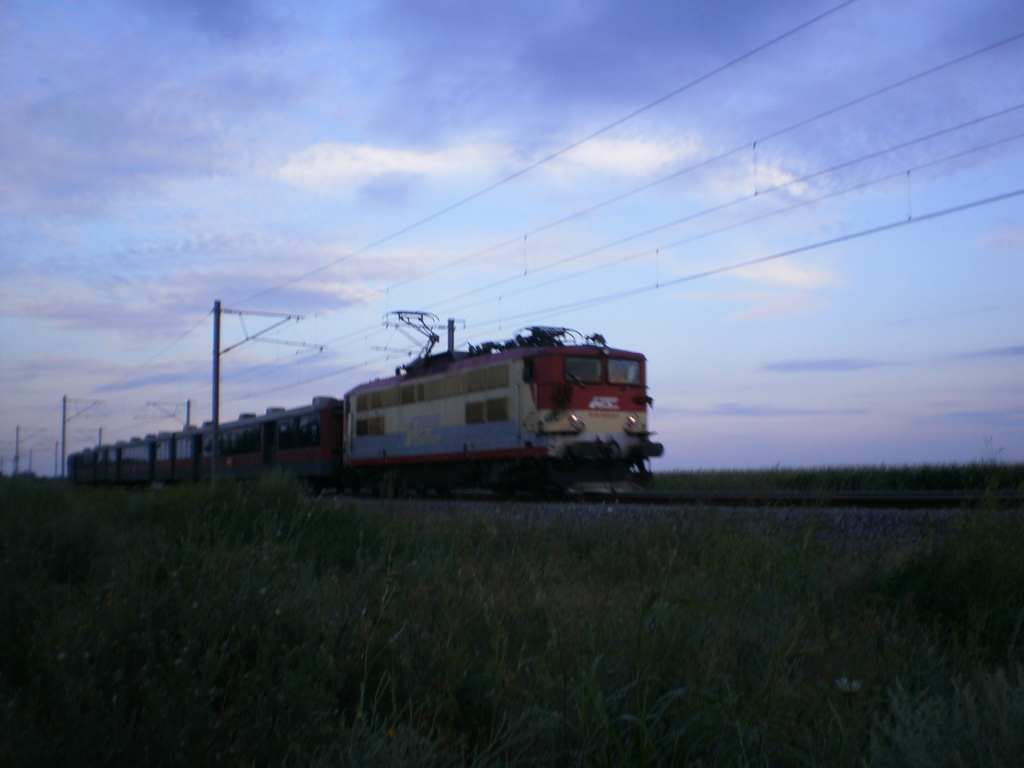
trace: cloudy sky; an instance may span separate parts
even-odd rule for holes
[[[194,423],[210,417],[211,306],[303,315],[265,338],[327,348],[248,343],[223,356],[222,418],[341,393],[406,361],[411,344],[380,321],[389,310],[422,310],[459,320],[459,343],[507,338],[526,325],[565,325],[648,355],[654,427],[668,450],[656,469],[1024,460],[1024,5],[1017,0],[628,0],[399,0],[281,3],[234,0],[0,0],[0,457],[11,472],[16,426],[22,437],[21,467],[52,474],[63,395],[69,397],[68,449],[176,427],[191,400]],[[235,344],[268,320],[224,316],[224,345]]]

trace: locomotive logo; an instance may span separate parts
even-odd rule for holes
[[[594,396],[587,407],[592,410],[617,410],[619,407],[619,398],[612,396]]]

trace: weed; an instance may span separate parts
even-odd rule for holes
[[[929,546],[868,551],[820,543],[811,516],[778,532],[762,510],[724,518],[709,511],[661,511],[578,506],[470,507],[403,500],[309,500],[288,477],[274,476],[248,486],[188,486],[127,492],[0,480],[0,762],[11,766],[52,764],[159,765],[668,766],[1010,764],[1021,749],[1024,527],[1010,512],[970,513],[949,537]]]

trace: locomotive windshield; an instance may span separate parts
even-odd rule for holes
[[[567,380],[583,383],[598,383],[602,381],[602,368],[600,358],[592,357],[565,357],[565,376]]]
[[[636,360],[612,358],[608,360],[608,382],[614,384],[628,384],[633,385],[640,384],[640,363]]]
[[[565,380],[582,384],[606,382],[601,358],[595,357],[578,357],[566,356],[565,361]],[[607,383],[625,385],[641,385],[641,368],[640,361],[634,359],[616,358],[609,358],[607,362]]]

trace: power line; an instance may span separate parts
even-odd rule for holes
[[[535,267],[533,273],[545,271],[669,228],[713,213],[717,213],[740,204],[820,177],[936,138],[1024,108],[1024,102],[1011,107],[977,118],[880,150],[867,154],[774,186],[758,190],[753,193],[683,216],[566,257]],[[525,279],[526,275],[518,274],[441,300],[437,305],[442,305],[506,284]],[[929,162],[900,172],[896,175],[918,170],[933,164]],[[514,295],[530,289],[524,289],[504,295]],[[810,202],[814,202],[834,195],[826,195]],[[984,146],[989,147],[1002,142],[993,142]],[[968,153],[964,152],[953,156],[958,157]],[[877,181],[892,178],[888,175]],[[764,217],[755,217],[745,223]],[[799,204],[786,210],[794,210]],[[942,158],[941,163],[951,158]],[[662,245],[665,249],[671,245]],[[465,309],[467,305],[462,305],[461,309]]]
[[[698,211],[591,248],[549,263],[534,267],[529,276],[542,272],[654,233],[737,205],[853,166],[992,119],[1006,115],[1024,108],[1024,102],[887,147],[774,186]],[[919,170],[1019,138],[1021,134],[1011,136],[902,170],[898,173],[884,176],[778,210],[763,214],[701,234],[659,246],[665,249],[786,212],[902,175],[906,172]],[[435,306],[444,305],[495,287],[526,279],[527,275],[517,274],[440,300]],[[330,341],[334,343],[363,334],[373,326],[352,331]],[[503,295],[517,295],[576,275],[545,282],[541,285],[524,288]],[[494,300],[488,297],[473,304],[463,304],[456,308],[460,311]],[[621,260],[625,261],[638,257],[634,255]]]
[[[93,389],[90,394],[95,394],[99,391],[111,388],[134,375],[165,353],[189,335],[204,322],[213,312],[207,312],[195,324],[163,348],[138,366],[109,383]]]
[[[707,270],[641,287],[625,290],[520,314],[502,317],[501,324],[540,316],[581,310],[651,292],[667,287],[710,277],[767,262],[819,249],[914,224],[932,220],[1024,195],[1024,187],[1007,193],[978,200],[926,214],[910,219],[905,219],[824,240],[761,257]],[[291,383],[252,393],[245,398],[233,398],[230,402],[271,394],[343,374],[365,367],[366,363],[348,366],[299,382]],[[381,357],[372,362],[382,362],[387,357]]]
[[[503,318],[502,323],[548,313],[573,311],[616,301],[667,287],[697,280],[849,241],[919,223],[936,219],[1024,195],[1024,187],[1010,192],[974,201],[938,211],[862,230],[765,256],[695,273],[650,285],[616,292],[518,315]]]
[[[523,235],[516,235],[501,242],[390,285],[389,289],[398,287],[517,243],[524,237],[535,235],[590,214],[669,181],[749,150],[751,146],[771,140],[894,90],[1012,42],[1024,38],[1024,32],[1020,32],[957,57],[803,119],[760,137],[737,146],[648,182],[530,230]]]
[[[237,301],[249,302],[320,273],[336,265],[392,240],[471,202],[631,120],[640,115],[798,33],[857,1],[845,0],[807,21],[738,56],[660,97],[605,125],[589,134],[462,198],[371,243],[312,270]]]
[[[650,254],[652,250],[667,250],[772,217],[780,215],[839,196],[903,176],[907,170],[899,171],[856,184],[813,198],[804,200],[787,207],[770,211],[681,239],[662,244],[655,249],[648,249],[602,264],[549,280],[543,283],[502,294],[507,298],[571,279],[575,279],[582,275],[608,268]],[[972,153],[988,149],[1003,143],[1024,138],[1024,132],[960,152],[914,166],[908,171],[915,172],[939,164],[951,161]],[[471,304],[464,304],[457,308],[460,311],[494,301],[490,298]]]

